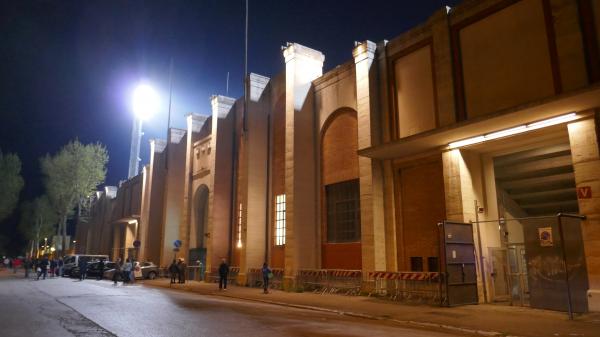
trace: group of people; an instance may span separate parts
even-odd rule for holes
[[[116,287],[120,278],[124,285],[136,282],[135,281],[137,276],[141,276],[141,268],[139,262],[134,260],[133,258],[127,258],[124,263],[123,263],[119,257],[115,262],[115,268],[112,279]]]
[[[186,280],[186,272],[187,266],[183,258],[176,259],[174,259],[168,269],[171,277],[171,284],[177,283],[182,284],[184,284]]]
[[[15,274],[19,268],[23,268],[25,273],[25,278],[29,278],[31,272],[35,272],[36,276],[36,280],[42,279],[45,280],[49,273],[51,277],[57,277],[62,274],[63,260],[56,258],[49,258],[46,254],[40,258],[31,258],[27,257],[23,258],[19,257],[15,258],[11,258],[5,257],[2,261],[2,266],[8,269],[12,269]]]

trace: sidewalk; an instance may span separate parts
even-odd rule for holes
[[[566,313],[520,307],[514,307],[488,304],[484,305],[473,305],[450,308],[421,305],[403,304],[380,299],[361,296],[325,295],[310,293],[295,293],[273,290],[268,294],[263,294],[262,289],[232,286],[226,291],[219,291],[217,284],[191,281],[183,285],[177,284],[170,285],[167,279],[145,280],[143,285],[189,291],[206,295],[221,296],[321,311],[333,312],[351,316],[392,321],[400,324],[418,326],[433,329],[444,329],[457,332],[490,336],[521,336],[525,337],[550,336],[554,337],[571,336],[600,337],[600,314],[577,315],[574,321],[569,321]]]

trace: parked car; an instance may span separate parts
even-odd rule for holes
[[[90,261],[103,259],[108,261],[108,255],[94,255],[77,254],[73,255],[68,255],[63,258],[63,276],[74,276],[79,277],[78,269],[79,261],[81,260],[86,262],[90,262]],[[78,275],[71,275],[74,267],[77,274]]]
[[[135,279],[154,279],[159,276],[159,267],[152,262],[141,262],[140,265],[141,273]],[[114,267],[114,263],[112,263],[112,268],[104,272],[104,278],[108,279],[112,279],[115,271]]]
[[[100,261],[93,261],[95,262],[90,262],[88,263],[87,272],[87,276],[91,278],[96,278],[99,276],[103,276],[105,271],[110,270],[115,268],[115,263],[110,261],[105,261],[104,263],[104,267],[101,271],[100,268]]]
[[[93,260],[88,262],[87,263],[87,272],[86,274],[88,278],[94,278],[99,276],[103,274],[105,270],[114,269],[115,262],[105,261],[105,265],[103,271],[99,271],[99,260]],[[78,265],[70,269],[70,277],[76,278],[80,278],[80,270]]]

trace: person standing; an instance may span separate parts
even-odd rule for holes
[[[55,259],[52,259],[50,262],[51,277],[55,277],[56,275],[55,276],[55,271],[57,267],[57,263]]]
[[[123,282],[124,284],[128,284],[130,281],[131,276],[130,274],[132,269],[132,265],[130,257],[129,259],[128,257],[123,267]]]
[[[86,261],[80,257],[78,263],[79,270],[80,276],[80,281],[81,281],[85,280],[87,272],[87,261]]]
[[[115,269],[113,275],[113,279],[112,277],[115,286],[117,285],[118,279],[120,276],[122,272],[122,265],[121,260],[122,259],[118,258],[117,259],[115,262]]]
[[[170,266],[169,267],[169,271],[171,278],[171,282],[169,283],[173,284],[176,283],[176,280],[178,277],[179,272],[176,260],[174,258]]]
[[[63,277],[63,270],[64,262],[62,258],[59,258],[58,260],[58,264],[59,276]]]
[[[219,267],[219,290],[226,290],[227,288],[227,279],[229,271],[229,267],[224,258],[223,258],[221,263]]]
[[[187,266],[185,263],[183,258],[180,258],[178,264],[177,263],[178,271],[178,281],[180,284],[184,284],[185,282],[186,277],[185,276]]]
[[[31,260],[27,257],[25,259],[23,264],[25,273],[25,278],[29,278],[29,273],[31,266]]]
[[[271,269],[269,268],[267,263],[265,262],[262,267],[263,285],[264,293],[266,294],[268,293],[269,279],[273,276],[272,273]]]
[[[135,267],[138,262],[137,262],[132,258],[130,259],[131,263],[131,269],[129,273],[129,279],[132,284],[135,283],[135,278],[136,280],[135,273]]]
[[[47,269],[49,264],[48,257],[46,256],[44,256],[40,262],[38,264],[38,270],[37,281],[43,274],[43,280],[45,280],[47,275]]]
[[[104,259],[100,259],[100,260],[98,264],[98,269],[99,271],[97,276],[97,280],[101,280],[103,277],[105,265],[105,263]]]

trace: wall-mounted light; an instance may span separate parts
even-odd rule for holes
[[[452,149],[480,143],[487,141],[522,133],[546,127],[571,121],[577,118],[576,113],[570,113],[568,114],[543,120],[506,129],[458,141],[449,143],[447,148]]]

